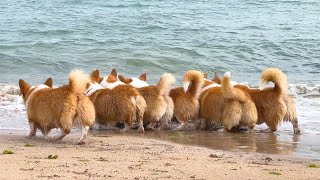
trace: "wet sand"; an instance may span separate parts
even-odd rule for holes
[[[1,154],[0,159],[2,166],[0,169],[0,179],[109,179],[274,179],[319,179],[320,168],[310,168],[309,165],[313,163],[320,164],[320,160],[315,160],[289,155],[284,156],[280,153],[276,154],[265,154],[259,153],[260,146],[257,140],[244,138],[243,142],[249,141],[249,144],[256,144],[248,147],[257,147],[250,151],[231,151],[217,150],[210,148],[195,146],[194,142],[198,139],[198,143],[202,141],[200,137],[205,137],[206,135],[199,136],[195,135],[186,138],[190,143],[177,144],[172,142],[164,141],[164,133],[149,132],[144,135],[139,135],[134,132],[123,134],[107,131],[93,131],[89,137],[88,144],[81,146],[75,145],[81,134],[77,131],[67,136],[63,141],[57,142],[48,141],[40,135],[34,139],[27,139],[25,135],[29,134],[25,131],[1,131],[0,150],[11,150],[15,154]],[[168,137],[174,137],[167,139],[183,139],[183,133],[168,133]],[[236,146],[241,143],[225,135],[221,135],[229,140],[224,141]],[[57,159],[48,159],[49,155],[58,155]],[[213,144],[218,143],[218,141],[213,141]],[[177,142],[180,140],[173,140],[171,141]],[[300,147],[293,147],[294,150]]]

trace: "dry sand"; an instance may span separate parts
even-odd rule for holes
[[[138,136],[133,137],[126,135],[112,135],[104,137],[94,137],[90,135],[88,140],[88,144],[80,146],[76,144],[80,134],[72,134],[68,136],[60,142],[54,142],[46,140],[40,135],[34,139],[27,139],[25,134],[11,132],[10,134],[6,133],[2,133],[0,140],[0,150],[12,150],[14,154],[1,154],[0,157],[1,166],[0,171],[0,179],[137,179],[251,179],[320,179],[320,168],[311,168],[308,166],[312,163],[320,164],[320,162],[304,159],[299,159],[292,157],[285,157],[277,155],[271,155],[251,153],[237,153],[226,151],[221,151],[200,147],[181,145],[168,142],[151,139],[142,138]],[[58,155],[57,159],[48,159],[48,155]],[[26,145],[35,145],[28,148]]]

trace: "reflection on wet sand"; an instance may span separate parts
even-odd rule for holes
[[[290,155],[315,159],[320,159],[320,152],[316,149],[319,149],[320,143],[319,138],[315,136],[307,136],[291,135],[283,133],[232,133],[223,131],[221,132],[188,131],[182,132],[160,131],[151,131],[153,132],[148,132],[144,135],[139,135],[136,133],[131,133],[130,132],[130,136],[141,136],[145,138],[150,138],[168,141],[176,143],[190,145],[206,147],[214,149],[223,150],[243,152],[251,152],[271,154]],[[95,136],[124,135],[129,135],[129,134],[122,134],[111,131],[95,130],[91,132]]]

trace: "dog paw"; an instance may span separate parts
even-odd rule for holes
[[[81,140],[76,144],[79,145],[83,145],[87,143],[83,140]]]
[[[139,128],[138,131],[138,133],[144,133],[144,128]]]

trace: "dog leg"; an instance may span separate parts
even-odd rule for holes
[[[124,132],[126,132],[130,130],[131,128],[131,123],[125,122],[124,123],[125,127],[119,131]]]
[[[53,138],[47,135],[50,133],[50,130],[42,130],[41,128],[41,131],[43,135],[45,138],[45,139],[50,140],[54,139]]]
[[[254,133],[255,131],[254,132],[254,127],[249,127],[249,133]]]
[[[205,130],[207,126],[207,124],[206,119],[202,118],[200,118],[199,122],[200,120],[199,130]]]
[[[155,128],[156,123],[157,122],[153,121],[149,123],[147,127],[148,130],[154,130]]]
[[[201,123],[201,119],[196,119],[194,123],[195,123],[195,129],[198,130],[200,129]]]
[[[164,130],[170,130],[170,126],[168,120],[164,117],[163,116],[160,120],[160,126],[161,128],[159,129]]]
[[[298,125],[298,119],[297,118],[293,118],[295,119],[291,120],[292,126],[293,124],[294,134],[301,134],[301,132]]]
[[[275,122],[281,122],[279,121],[266,121],[266,123],[269,128],[265,130],[261,130],[260,132],[267,133],[272,133],[276,131],[277,129],[278,123]]]
[[[160,131],[161,130],[170,130],[171,129],[169,123],[161,123]]]
[[[173,131],[181,131],[185,129],[188,124],[187,122],[181,122],[181,124],[179,126],[172,130]]]
[[[55,136],[54,139],[55,140],[61,140],[68,134],[70,134],[66,132],[62,129],[60,129],[60,135]],[[70,130],[69,131],[70,133]]]
[[[114,122],[108,122],[110,123],[106,123],[106,125],[102,125],[106,127],[105,129],[112,130],[118,130],[121,128],[117,127],[116,128],[116,123]]]
[[[89,128],[89,126],[83,126],[82,129],[82,135],[78,143],[78,145],[82,145],[86,143],[87,136]]]
[[[37,129],[34,123],[32,122],[29,123],[30,129],[30,134],[29,132],[28,138],[30,138],[30,139],[34,137],[36,134]]]
[[[143,116],[139,116],[138,119],[139,117],[138,122],[138,133],[144,133],[143,120]],[[151,122],[150,124],[152,124]]]

